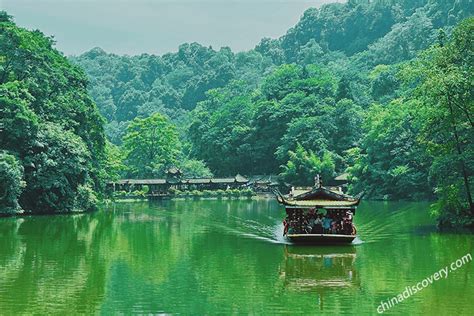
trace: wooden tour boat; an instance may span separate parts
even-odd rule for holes
[[[276,191],[277,199],[279,203],[285,206],[287,216],[283,222],[284,228],[284,234],[292,243],[319,244],[345,244],[350,243],[356,238],[356,230],[352,222],[353,216],[360,201],[362,195],[355,197],[350,196],[343,193],[340,187],[333,188],[323,187],[318,175],[315,180],[316,185],[312,188],[300,189],[296,189],[292,188],[291,193],[284,197],[280,192]],[[314,225],[315,217],[321,220],[333,221],[336,226],[326,230],[321,222]],[[313,226],[310,226],[312,217],[313,221]]]

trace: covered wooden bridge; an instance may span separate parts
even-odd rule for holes
[[[149,190],[147,195],[167,195],[173,189],[182,191],[197,190],[217,190],[238,189],[246,187],[249,182],[248,179],[240,175],[233,176],[235,177],[221,178],[179,178],[157,179],[124,179],[114,182],[110,182],[108,185],[110,190],[117,191],[123,191],[130,192],[136,190],[143,190],[144,186],[148,186]]]

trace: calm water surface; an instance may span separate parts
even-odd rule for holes
[[[294,246],[285,244],[280,223],[285,211],[273,200],[205,201],[188,201],[118,203],[94,214],[0,219],[0,314],[59,314],[82,313],[110,314],[116,313],[229,314],[336,314],[359,315],[376,314],[380,302],[400,293],[408,286],[413,285],[467,253],[473,254],[474,236],[466,234],[441,234],[435,231],[434,222],[428,215],[428,203],[363,202],[355,217],[359,235],[354,245],[333,247]],[[474,296],[474,263],[468,263],[442,280],[438,281],[391,309],[387,314],[404,315],[471,315]]]

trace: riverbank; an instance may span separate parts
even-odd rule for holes
[[[43,212],[39,213],[23,211],[24,210],[14,213],[0,213],[0,218],[19,217],[41,216],[63,215],[75,215],[86,214],[95,212],[99,210],[100,205],[97,206],[97,207],[92,210],[77,210],[65,212],[57,211],[59,212]]]

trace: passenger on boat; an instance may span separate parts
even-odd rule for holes
[[[323,221],[323,233],[330,233],[331,223],[332,221],[328,214],[327,216],[323,218],[322,223]]]
[[[289,225],[288,232],[286,233],[290,234],[294,234],[295,232],[295,231],[294,227],[290,226]]]
[[[311,233],[315,224],[315,221],[317,217],[315,213],[314,209],[312,209],[308,212],[307,219],[308,217],[307,223],[308,221],[307,229],[308,233]]]
[[[339,232],[343,234],[350,235],[352,231],[352,217],[350,212],[345,212],[341,213],[341,219],[339,222]]]
[[[287,220],[288,217],[284,219],[283,222],[284,227],[283,236],[285,236],[288,232],[289,228],[289,224]]]
[[[336,234],[337,232],[337,222],[335,218],[333,218],[331,222],[331,233]]]
[[[352,222],[347,219],[344,219],[343,221],[342,230],[343,234],[347,235],[351,235],[353,230],[352,226],[353,228]]]
[[[354,234],[355,229],[352,223],[352,213],[349,211],[340,211],[328,213],[324,216],[317,213],[317,210],[311,209],[306,215],[302,209],[295,209],[288,213],[288,214],[283,222],[284,228],[283,234],[322,234],[320,233],[328,234],[344,234],[349,235]]]
[[[308,220],[307,222],[306,217],[302,216],[304,217],[301,217],[300,222],[300,233],[303,234],[307,234],[308,232]]]
[[[315,221],[314,219],[314,224],[312,229],[312,233],[315,234],[319,234],[323,233],[323,228],[322,223],[323,225],[322,216],[323,215],[319,214],[316,217]]]
[[[353,216],[352,212],[351,211],[347,211],[346,214],[347,219],[352,222]]]

